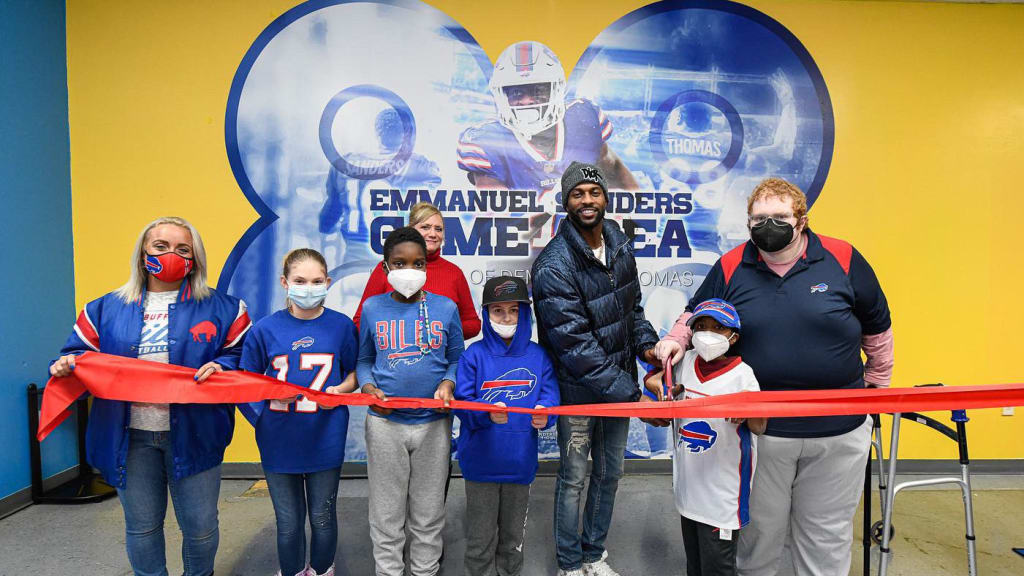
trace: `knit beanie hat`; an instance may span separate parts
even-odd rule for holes
[[[565,207],[569,192],[581,183],[593,183],[599,185],[607,195],[608,190],[606,180],[600,169],[594,165],[575,161],[570,164],[561,177],[561,199],[563,207]]]

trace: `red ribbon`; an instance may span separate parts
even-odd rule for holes
[[[449,408],[487,412],[583,416],[659,418],[745,418],[846,415],[1024,406],[1024,383],[976,386],[748,392],[679,401],[612,403],[563,406],[540,409],[495,406],[487,403],[452,401]],[[435,399],[390,397],[384,402],[371,395],[360,393],[333,395],[280,381],[267,376],[241,371],[216,372],[201,384],[194,381],[195,369],[87,351],[76,359],[76,367],[70,376],[50,379],[45,387],[37,436],[41,441],[69,415],[69,407],[86,392],[100,398],[137,402],[164,403],[244,403],[292,397],[299,394],[324,406],[380,406],[393,409],[414,408],[443,409],[443,402]]]

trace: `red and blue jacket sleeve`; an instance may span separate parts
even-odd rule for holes
[[[102,316],[103,299],[101,298],[87,303],[78,316],[70,334],[60,352],[61,356],[73,354],[78,355],[88,351],[100,351],[100,345],[99,328]]]
[[[247,307],[243,300],[237,300],[237,311],[224,339],[224,343],[217,357],[212,360],[226,370],[238,370],[245,338],[251,327],[252,323],[247,312]]]

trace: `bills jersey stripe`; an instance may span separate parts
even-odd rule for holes
[[[485,158],[486,154],[485,151],[479,146],[469,143],[461,142],[457,148],[459,153],[475,154]]]
[[[473,167],[477,168],[481,168],[490,169],[492,166],[490,162],[486,160],[482,159],[470,158],[465,158],[459,157],[458,162],[459,165],[465,168]]]

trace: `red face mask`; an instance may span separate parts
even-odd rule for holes
[[[156,278],[164,282],[171,283],[179,281],[185,278],[192,271],[193,260],[179,255],[173,252],[168,252],[157,255],[146,254],[146,270]]]

